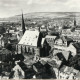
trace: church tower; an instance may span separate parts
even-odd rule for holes
[[[76,18],[74,16],[74,26],[76,26]]]
[[[22,12],[22,27],[23,35],[25,32],[25,26],[23,14]]]

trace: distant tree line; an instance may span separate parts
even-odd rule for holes
[[[2,26],[0,26],[0,34],[2,34],[6,32],[5,28]]]
[[[75,69],[80,70],[80,55],[76,55],[76,56],[70,58],[69,61],[69,65],[70,67],[74,67]]]

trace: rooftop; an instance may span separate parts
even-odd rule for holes
[[[26,65],[22,62],[17,63],[19,64],[19,65],[22,69],[24,71],[28,69]]]
[[[80,49],[80,43],[74,43],[73,46],[78,49]]]
[[[72,67],[68,67],[69,66],[63,65],[63,67],[60,69],[61,72],[64,72],[68,74],[71,74],[71,73],[76,73],[76,77],[77,75],[80,75],[80,72]],[[79,73],[79,74],[78,73]]]
[[[66,36],[63,36],[62,39],[64,41],[74,41],[72,39]]]
[[[68,60],[70,53],[69,51],[62,51],[62,53],[66,60]]]
[[[37,46],[38,36],[39,38],[39,33],[36,29],[36,31],[33,31],[27,30],[24,34],[22,38],[18,44],[20,44],[32,46]]]

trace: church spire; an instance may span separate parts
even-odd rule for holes
[[[23,14],[22,12],[22,27],[23,35],[25,32],[25,26]]]
[[[76,26],[76,18],[74,16],[74,26]]]

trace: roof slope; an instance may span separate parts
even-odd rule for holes
[[[66,60],[68,60],[70,53],[69,51],[62,51],[62,53]]]
[[[27,30],[24,34],[22,38],[18,44],[20,44],[32,46],[37,46],[38,39],[39,35],[39,31],[35,30],[37,31],[33,31]]]
[[[80,43],[74,43],[73,46],[78,49],[80,49]]]

